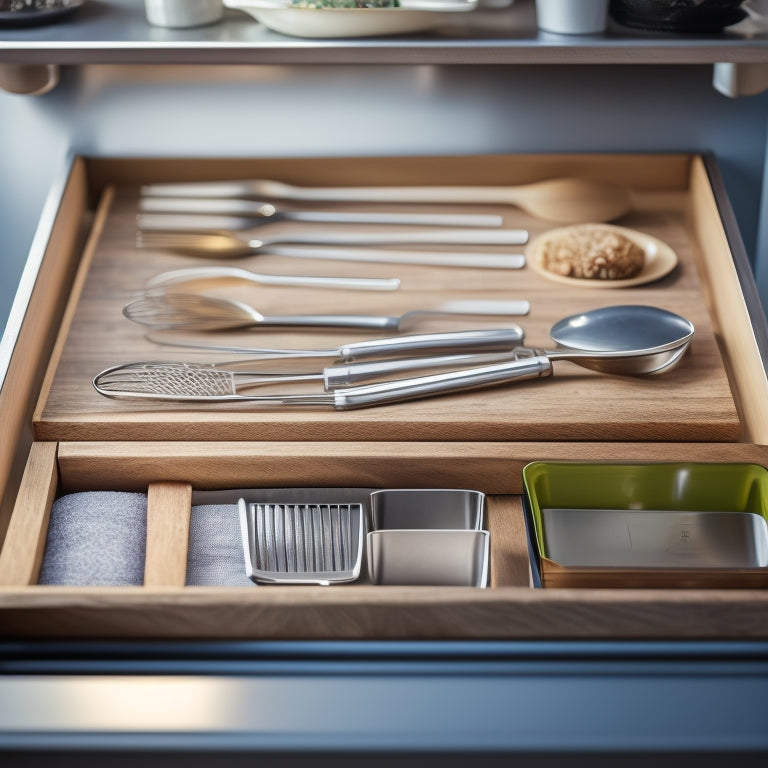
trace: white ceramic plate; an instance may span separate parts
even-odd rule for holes
[[[551,230],[531,241],[526,250],[527,263],[530,267],[548,279],[561,283],[584,288],[622,288],[640,285],[658,280],[670,273],[678,263],[678,256],[671,247],[662,241],[648,234],[628,228],[611,225],[600,225],[624,235],[642,248],[645,254],[644,267],[638,275],[627,279],[602,279],[574,278],[553,273],[543,267],[540,254],[543,246],[552,239],[570,230],[576,229],[579,225]]]
[[[439,10],[418,10],[405,7],[395,8],[368,9],[326,8],[319,9],[286,7],[265,8],[262,3],[245,0],[223,0],[226,7],[241,10],[249,14],[266,27],[276,32],[292,36],[308,38],[346,38],[380,36],[411,33],[433,29],[453,17],[456,12],[472,11],[477,5],[471,2],[456,2],[455,8],[448,4],[441,5]]]

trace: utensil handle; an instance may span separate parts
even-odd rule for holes
[[[339,201],[374,202],[474,204],[478,203],[499,204],[516,203],[518,195],[516,186],[440,186],[372,187],[296,187],[286,185],[286,199],[313,201]]]
[[[475,367],[517,359],[515,350],[501,352],[495,352],[484,354],[464,354],[408,358],[393,360],[381,360],[370,362],[361,362],[325,368],[322,375],[325,391],[330,392],[345,387],[369,384],[388,379],[395,375],[442,368],[451,369]]]
[[[424,318],[435,317],[446,317],[462,315],[483,316],[517,316],[529,314],[530,306],[528,301],[459,300],[445,303],[436,309],[430,310],[415,310],[407,312],[400,316],[354,315],[296,315],[262,316],[260,320],[254,322],[253,326],[289,326],[386,329],[402,331]]]
[[[399,288],[400,280],[396,278],[364,278],[309,276],[274,275],[250,273],[246,270],[232,269],[216,267],[192,267],[162,273],[149,280],[145,286],[151,290],[171,285],[175,286],[190,282],[202,280],[214,280],[230,278],[264,285],[297,286],[327,288],[338,288],[362,290],[393,291]]]
[[[200,197],[249,197],[301,201],[376,202],[453,203],[457,204],[482,203],[516,204],[519,188],[512,186],[433,186],[377,187],[373,186],[359,187],[307,187],[288,184],[272,180],[179,183],[146,185],[141,188],[142,195]]]
[[[244,199],[217,198],[155,197],[147,196],[139,200],[139,210],[146,213],[167,214],[166,225],[178,224],[190,229],[230,228],[237,229],[241,219],[252,219],[265,223],[273,219],[318,223],[333,223],[465,227],[500,227],[503,223],[503,217],[493,214],[470,214],[389,212],[305,211],[277,210],[272,205],[260,201]],[[163,219],[155,218],[155,223],[162,223]],[[232,217],[232,222],[227,224],[228,217]],[[221,222],[226,223],[224,227],[219,226]]]
[[[237,231],[255,229],[256,224],[254,218],[241,215],[209,214],[146,211],[136,215],[137,228],[142,231],[181,232],[206,232],[216,230]],[[265,219],[263,225],[269,222]],[[148,201],[155,198],[147,198]]]
[[[473,253],[387,250],[353,248],[347,247],[343,248],[279,245],[269,246],[269,252],[275,255],[298,258],[377,263],[387,263],[436,266],[503,269],[519,269],[525,266],[526,260],[523,254],[498,254],[479,252]]]
[[[294,315],[262,316],[261,320],[253,323],[253,327],[266,326],[276,326],[318,328],[351,328],[389,330],[399,330],[401,318],[397,317],[370,315],[328,315]]]
[[[508,351],[522,343],[524,336],[522,328],[516,324],[504,329],[490,329],[424,334],[414,334],[405,336],[355,342],[343,346],[338,349],[338,358],[340,362],[349,362],[374,358],[406,356],[422,352],[477,352]]]
[[[359,212],[334,212],[282,211],[279,216],[283,219],[304,222],[323,223],[397,225],[416,226],[469,227],[501,227],[503,223],[503,218],[497,215],[489,214],[447,214],[413,213]]]
[[[367,278],[307,276],[291,276],[263,275],[251,282],[267,285],[290,286],[299,286],[321,288],[336,288],[352,290],[393,291],[400,287],[400,280],[396,278]]]
[[[200,198],[193,198],[173,196],[144,196],[139,201],[138,206],[140,211],[146,214],[159,214],[157,221],[161,221],[160,216],[167,216],[169,222],[188,222],[189,226],[195,228],[195,217],[199,215],[203,217],[249,217],[259,220],[264,219],[268,222],[276,213],[274,206],[264,202],[255,200],[222,197]]]
[[[251,247],[269,250],[270,245],[278,243],[308,243],[334,245],[418,244],[452,244],[497,245],[519,245],[527,243],[528,235],[527,230],[515,229],[428,229],[417,231],[357,233],[349,232],[337,232],[329,233],[316,231],[291,234],[287,233],[273,238],[254,238],[247,243]]]
[[[493,365],[452,371],[419,377],[344,389],[333,393],[335,408],[341,410],[352,409],[416,399],[449,393],[455,393],[515,381],[550,376],[553,369],[548,358],[542,354],[531,357]]]

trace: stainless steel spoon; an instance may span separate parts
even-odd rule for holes
[[[184,255],[216,259],[238,258],[263,254],[296,258],[354,262],[380,263],[499,269],[519,269],[525,266],[525,255],[516,253],[469,252],[359,248],[316,245],[265,245],[261,240],[251,241],[233,233],[219,232],[158,231],[144,230],[137,233],[136,246],[143,249],[160,249]]]
[[[550,336],[558,344],[558,348],[543,353],[551,360],[563,359],[603,373],[614,374],[645,374],[667,369],[667,363],[680,357],[694,335],[694,324],[681,316],[657,307],[642,305],[614,305],[567,317],[556,323],[550,330]]]
[[[387,231],[348,231],[335,228],[331,230],[314,229],[307,231],[268,234],[265,226],[263,231],[259,229],[258,236],[247,241],[251,248],[267,249],[276,244],[354,245],[406,245],[410,244],[433,245],[520,245],[528,242],[528,231],[523,229],[495,228],[428,228]],[[188,232],[198,217],[146,213],[137,215],[137,226],[141,233],[140,240],[148,232]],[[230,231],[237,222],[230,217],[220,216],[207,218],[206,230]]]
[[[197,230],[223,228],[217,222],[223,216],[228,218],[224,229],[246,229],[282,220],[317,223],[366,224],[424,226],[473,227],[500,227],[503,223],[503,217],[491,214],[413,213],[324,211],[303,211],[282,209],[269,202],[244,199],[220,198],[160,197],[148,196],[140,199],[139,208],[142,213],[175,214],[168,220],[175,219],[188,229]]]

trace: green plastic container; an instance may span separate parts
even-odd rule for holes
[[[732,511],[758,514],[768,522],[768,470],[757,464],[665,463],[622,464],[565,462],[534,462],[524,467],[523,478],[533,537],[531,543],[540,568],[548,557],[544,535],[541,510],[546,508],[695,511]]]

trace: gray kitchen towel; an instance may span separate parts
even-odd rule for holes
[[[189,535],[186,586],[256,586],[245,573],[245,563],[238,508],[236,504],[204,504],[192,506],[191,513]]]
[[[52,506],[45,550],[38,583],[50,585],[102,586],[143,585],[146,541],[147,495],[140,493],[101,491],[88,491],[69,494],[56,499]]]

